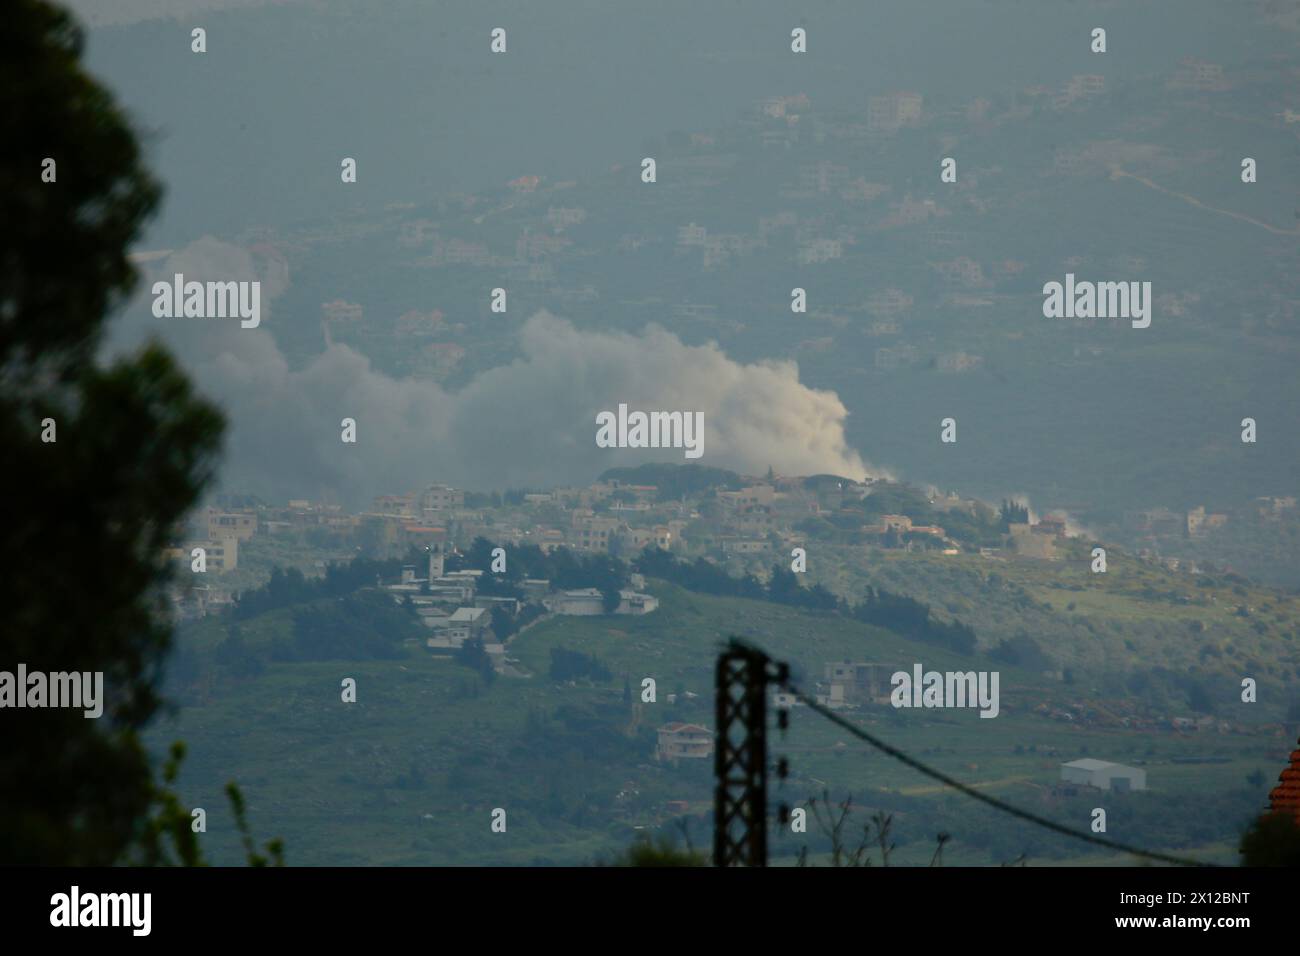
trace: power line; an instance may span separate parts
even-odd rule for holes
[[[968,796],[1025,821],[1075,839],[1153,860],[1184,866],[1216,866],[1213,864],[1142,849],[1087,833],[1083,833],[1014,806],[975,789],[921,762],[895,747],[875,737],[811,699],[791,683],[787,682],[783,685],[787,691],[812,710],[853,735],[925,775],[941,782]]]

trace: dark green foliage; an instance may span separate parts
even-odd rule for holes
[[[514,634],[518,628],[515,615],[501,605],[494,605],[489,612],[490,626],[493,633],[499,641],[503,642]]]
[[[862,500],[861,506],[865,515],[871,517],[889,514],[906,515],[919,523],[928,523],[934,512],[927,497],[919,490],[909,485],[898,483],[881,483],[874,488],[871,494]]]
[[[173,787],[185,754],[185,745],[177,740],[171,746],[168,758],[162,767],[162,784],[155,788],[155,812],[146,822],[135,850],[137,858],[134,862],[141,865],[157,866],[165,865],[200,866],[205,864],[199,846],[198,834],[193,831],[191,813],[183,807]]]
[[[293,613],[293,635],[291,640],[279,639],[272,648],[272,659],[278,661],[304,661],[394,659],[403,656],[400,647],[402,640],[422,637],[422,628],[412,614],[379,591],[368,591],[302,607]]]
[[[456,663],[474,670],[483,680],[487,684],[492,684],[497,676],[490,656],[487,652],[482,638],[475,637],[467,639],[453,656]]]
[[[984,504],[977,504],[972,514],[957,509],[933,515],[932,520],[943,527],[948,537],[973,548],[984,547],[995,547],[1001,544],[1003,530],[998,513]]]
[[[283,866],[283,843],[278,839],[271,840],[266,844],[264,856],[255,846],[247,820],[243,795],[237,784],[232,781],[225,786],[225,792],[231,805],[233,815],[246,853],[247,865],[255,867],[262,867],[270,863],[277,866]]]
[[[523,597],[519,585],[524,578],[550,580],[552,588],[561,590],[595,587],[603,591],[611,589],[616,590],[626,587],[628,568],[624,562],[612,556],[578,554],[566,548],[559,548],[547,554],[534,544],[507,548],[507,573],[495,574],[491,572],[491,551],[500,545],[479,536],[463,554],[453,555],[445,561],[447,571],[466,570],[482,570],[478,590],[485,595]]]
[[[592,655],[560,647],[551,648],[551,661],[549,673],[552,680],[563,681],[582,679],[589,679],[593,681],[608,681],[613,677],[607,667]]]
[[[1300,867],[1300,826],[1292,814],[1274,812],[1264,814],[1255,819],[1242,837],[1239,847],[1243,866],[1278,867]]]
[[[1199,681],[1189,679],[1187,686],[1188,705],[1196,712],[1204,714],[1211,714],[1215,712],[1216,706],[1214,701],[1206,687]]]
[[[402,567],[420,561],[424,556],[423,552],[413,551],[405,558],[378,560],[361,557],[346,563],[331,563],[323,577],[308,579],[296,568],[274,568],[267,583],[263,587],[240,593],[229,615],[235,620],[246,620],[270,610],[308,603],[327,597],[340,597],[397,577]]]
[[[929,605],[908,597],[869,587],[863,603],[856,606],[853,612],[854,617],[867,623],[887,629],[908,638],[949,648],[964,654],[972,654],[978,644],[974,629],[960,621],[944,622],[933,619]]]
[[[819,584],[809,588],[802,587],[797,574],[780,564],[775,564],[767,588],[769,601],[792,606],[823,610],[836,610],[841,602],[835,595]]]
[[[648,549],[638,557],[634,565],[635,569],[648,577],[656,577],[695,592],[717,595],[763,599],[768,595],[765,586],[750,574],[740,579],[733,577],[722,567],[704,558],[698,558],[693,562],[679,561],[668,552],[658,549]]]
[[[1000,515],[1002,530],[1007,530],[1012,523],[1022,524],[1030,522],[1028,508],[1010,500],[1004,499],[1001,506]]]
[[[1038,642],[1028,634],[1021,632],[1011,638],[1003,640],[988,653],[990,658],[1004,664],[1039,671],[1048,670],[1054,668],[1054,662],[1042,649]]]
[[[1,661],[44,671],[103,671],[107,706],[99,721],[65,708],[7,711],[0,757],[0,844],[6,864],[107,865],[124,859],[156,794],[149,761],[138,735],[158,709],[162,665],[172,638],[161,608],[160,589],[171,575],[160,556],[175,526],[195,504],[213,471],[223,425],[218,411],[195,395],[187,379],[163,348],[151,346],[102,366],[93,361],[108,315],[133,289],[137,277],[126,253],[159,199],[160,188],[143,167],[134,134],[110,94],[81,68],[82,34],[64,12],[37,0],[7,2],[0,39],[0,286],[0,433],[7,486],[25,491],[23,506],[7,512],[0,561]],[[57,159],[57,183],[41,182],[42,158]],[[41,441],[44,418],[56,420],[57,442]],[[71,577],[70,569],[97,570]]]

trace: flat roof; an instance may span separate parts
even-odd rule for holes
[[[1140,769],[1117,763],[1089,758],[1083,758],[1081,759],[1065,763],[1062,766],[1092,771],[1109,768],[1120,768],[1128,770],[1135,770]]]

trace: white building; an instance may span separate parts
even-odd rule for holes
[[[554,613],[562,615],[591,616],[605,614],[603,594],[596,588],[588,588],[561,592],[546,599],[543,603]]]
[[[1061,770],[1061,781],[1094,787],[1104,790],[1126,791],[1146,789],[1146,774],[1145,770],[1106,761],[1086,758],[1062,764]]]
[[[620,590],[621,601],[614,613],[621,614],[639,615],[651,613],[659,607],[659,600],[654,596],[630,590]]]

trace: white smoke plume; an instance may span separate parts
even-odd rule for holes
[[[186,281],[263,281],[261,327],[242,330],[237,319],[153,318],[149,298],[139,302],[118,330],[117,345],[130,344],[150,333],[159,335],[177,353],[202,392],[223,408],[229,421],[222,479],[223,490],[252,492],[269,498],[308,497],[360,505],[378,493],[407,491],[435,481],[484,490],[591,482],[603,469],[655,461],[686,462],[682,449],[603,449],[595,446],[596,414],[625,402],[631,410],[703,412],[704,456],[695,463],[761,474],[770,466],[783,475],[833,473],[860,480],[876,472],[844,441],[845,407],[834,393],[803,386],[795,362],[736,363],[714,343],[689,347],[665,329],[650,325],[640,334],[591,332],[543,311],[527,320],[520,331],[518,360],[481,373],[459,391],[450,392],[433,382],[387,376],[351,347],[332,344],[301,369],[291,368],[275,342],[271,300],[288,286],[287,270],[274,260],[259,269],[248,251],[207,237],[152,264],[149,282],[183,272]],[[357,444],[340,442],[343,418],[357,420]]]

